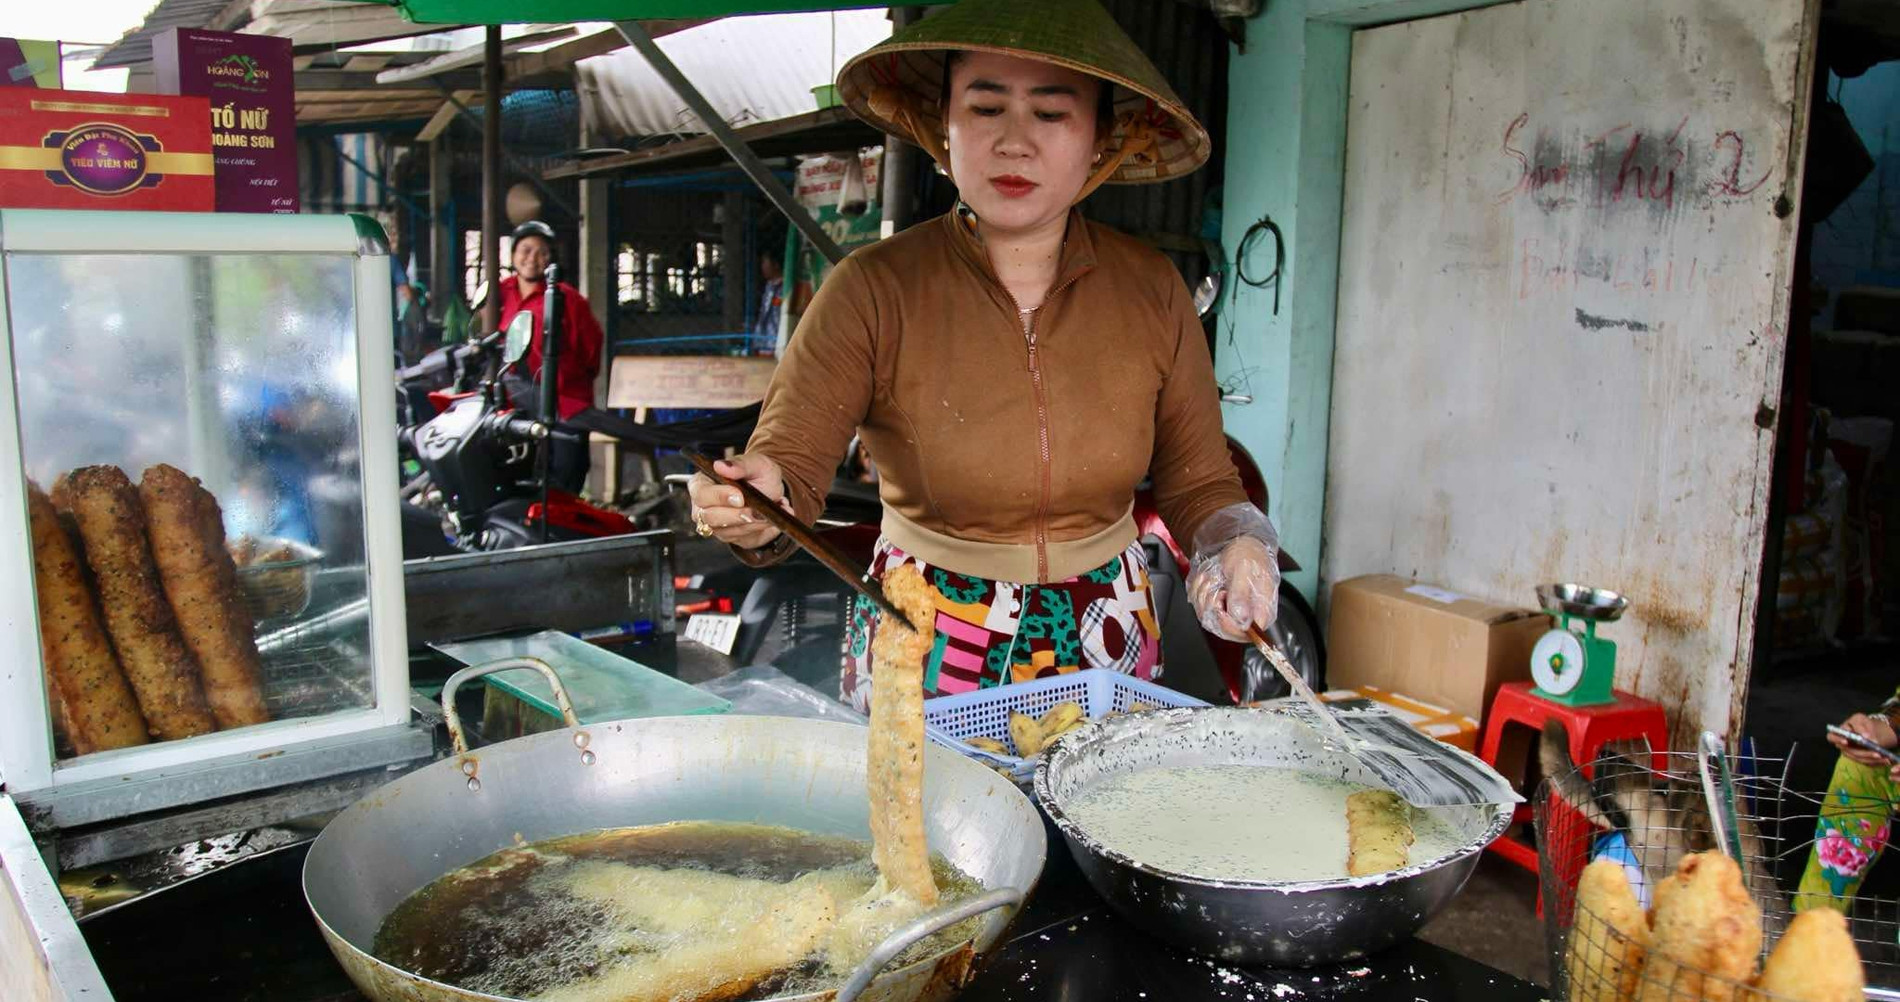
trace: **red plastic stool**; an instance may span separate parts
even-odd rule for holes
[[[1646,737],[1653,754],[1652,768],[1665,769],[1668,734],[1666,717],[1662,705],[1618,690],[1615,703],[1574,708],[1534,696],[1532,682],[1511,682],[1499,687],[1487,718],[1480,754],[1484,761],[1497,768],[1500,748],[1507,728],[1515,724],[1540,733],[1547,719],[1560,719],[1568,735],[1571,759],[1589,772],[1604,745]],[[1491,844],[1490,851],[1534,873],[1539,869],[1538,851],[1532,844],[1506,836]],[[1581,847],[1562,847],[1558,858],[1566,861],[1583,859]],[[1533,814],[1530,804],[1517,807],[1515,821],[1528,824]],[[1590,830],[1588,824],[1563,826],[1578,833]],[[1550,805],[1552,809],[1571,810],[1559,801]],[[1543,912],[1540,887],[1539,914]]]

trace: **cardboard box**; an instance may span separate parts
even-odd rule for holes
[[[21,208],[211,211],[215,205],[214,170],[208,101],[201,97],[101,93],[10,87],[0,89],[0,207]]]
[[[219,212],[295,213],[299,207],[298,158],[296,143],[292,44],[289,38],[170,27],[152,39],[155,80],[159,93],[204,96],[209,102],[215,164],[216,208]]]
[[[1326,703],[1350,703],[1366,701],[1378,704],[1425,735],[1469,752],[1478,751],[1479,726],[1476,720],[1445,708],[1371,686],[1331,689],[1318,695]]]
[[[1332,588],[1327,642],[1329,687],[1339,688],[1371,687],[1397,693],[1482,721],[1497,690],[1504,682],[1530,679],[1530,655],[1536,640],[1552,627],[1550,617],[1532,609],[1500,605],[1391,575],[1369,575],[1340,582]]]

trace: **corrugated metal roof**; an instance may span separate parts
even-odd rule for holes
[[[107,48],[93,65],[94,69],[125,67],[150,61],[152,57],[152,37],[172,27],[207,28],[230,4],[230,0],[160,0],[139,28],[127,33],[119,42]]]
[[[93,68],[100,69],[130,66],[152,60],[152,37],[172,27],[236,30],[289,38],[298,46],[341,46],[446,30],[440,25],[418,26],[405,21],[397,8],[359,0],[222,0],[160,0],[142,24],[104,52]],[[225,14],[224,23],[218,23],[221,14]]]
[[[815,110],[811,88],[831,82],[838,64],[889,36],[891,26],[884,11],[850,11],[731,17],[659,39],[659,45],[729,124],[744,125],[776,120]],[[697,134],[704,131],[676,95],[638,53],[630,49],[581,61],[576,68],[584,124],[593,127],[593,134],[610,139]]]

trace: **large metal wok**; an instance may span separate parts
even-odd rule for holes
[[[1301,967],[1340,962],[1375,952],[1414,934],[1464,886],[1483,848],[1500,836],[1512,820],[1513,804],[1439,809],[1439,814],[1460,836],[1458,848],[1433,859],[1417,859],[1405,869],[1370,877],[1294,882],[1211,880],[1176,872],[1127,855],[1102,843],[1063,810],[1092,785],[1113,775],[1156,766],[1252,765],[1288,768],[1379,787],[1379,780],[1353,757],[1328,747],[1311,727],[1293,715],[1268,709],[1211,708],[1159,711],[1098,721],[1063,737],[1041,762],[1034,781],[1036,795],[1064,836],[1078,864],[1095,890],[1129,922],[1191,951],[1235,963]]]
[[[406,896],[439,877],[511,845],[607,828],[696,820],[764,823],[831,835],[869,837],[865,728],[849,724],[763,716],[704,716],[649,718],[579,726],[551,669],[531,659],[512,659],[464,669],[447,680],[442,696],[457,754],[396,780],[341,813],[314,841],[304,868],[305,895],[332,953],[364,994],[380,1002],[426,1002],[496,998],[424,978],[372,957],[371,944],[381,923]],[[796,996],[799,1000],[854,999],[894,1002],[946,998],[969,981],[977,958],[996,944],[1038,878],[1045,858],[1045,835],[1036,809],[1007,778],[926,741],[925,813],[929,845],[985,888],[986,893],[926,916],[887,939],[838,991]],[[569,727],[468,751],[453,706],[456,687],[476,676],[519,667],[537,668],[554,684]],[[974,937],[898,969],[880,970],[911,943],[956,922],[986,913]]]

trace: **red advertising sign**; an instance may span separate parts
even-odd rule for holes
[[[165,93],[207,97],[216,162],[217,211],[295,213],[299,207],[292,52],[289,38],[172,28],[153,38],[154,67],[158,89]]]
[[[0,87],[0,207],[198,211],[211,211],[215,201],[208,105],[204,98],[63,91],[20,87]]]

